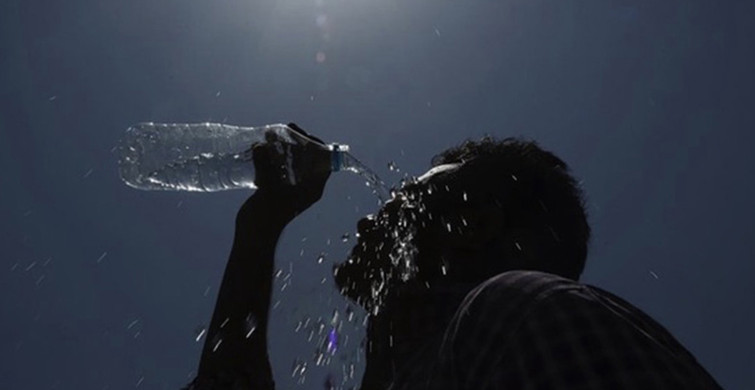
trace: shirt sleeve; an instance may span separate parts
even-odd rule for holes
[[[495,278],[471,292],[452,322],[441,357],[448,380],[458,389],[566,389],[570,390],[615,389],[623,390],[686,389],[720,389],[719,385],[665,329],[639,310],[622,300],[605,292],[551,275],[527,271]]]

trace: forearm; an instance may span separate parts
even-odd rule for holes
[[[294,216],[296,212],[288,212],[280,208],[281,202],[274,195],[259,191],[246,201],[237,214],[233,245],[223,278],[216,305],[203,350],[199,370],[199,377],[236,376],[247,378],[255,384],[254,388],[272,388],[272,376],[267,351],[267,330],[271,295],[276,244],[285,226]]]

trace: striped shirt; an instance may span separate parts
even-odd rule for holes
[[[463,300],[448,324],[439,343],[417,350],[418,357],[397,371],[388,386],[390,390],[491,389],[513,389],[530,390],[567,389],[571,390],[624,389],[650,390],[659,389],[721,389],[717,383],[685,348],[662,326],[634,306],[604,290],[546,273],[531,271],[511,271],[493,277],[472,290]]]

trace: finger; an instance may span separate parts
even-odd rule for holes
[[[323,141],[319,138],[309,134],[303,129],[295,123],[291,122],[287,126],[300,135],[306,138],[317,142],[324,145],[324,141]]]

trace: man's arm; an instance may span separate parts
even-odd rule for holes
[[[231,388],[234,383],[241,381],[242,388],[267,389],[274,388],[267,350],[267,331],[273,275],[275,247],[285,225],[292,219],[294,215],[281,215],[276,206],[282,200],[268,192],[258,191],[246,201],[237,214],[236,227],[232,250],[226,267],[213,316],[204,346],[198,372],[198,380],[212,383],[211,388]]]
[[[284,227],[298,215],[320,199],[329,174],[330,155],[316,144],[305,142],[299,145],[285,145],[286,152],[282,154],[280,145],[271,143],[255,146],[253,152],[258,190],[246,201],[237,214],[233,245],[223,278],[212,319],[203,349],[197,377],[188,388],[197,390],[242,389],[267,390],[275,389],[267,349],[267,334],[273,275],[275,249]],[[287,166],[286,155],[293,156],[293,167]],[[290,167],[296,175],[296,181],[291,181],[287,176],[290,172]],[[302,131],[302,136],[310,140],[319,141],[309,137]]]

